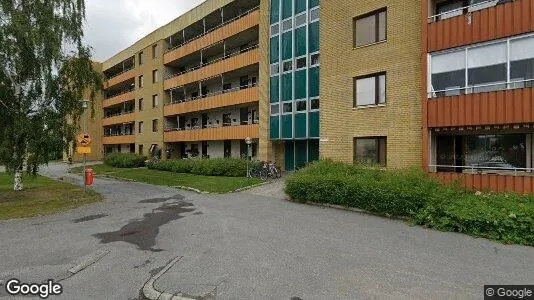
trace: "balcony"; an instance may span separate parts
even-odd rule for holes
[[[496,0],[491,0],[465,7],[460,7],[449,10],[445,10],[431,9],[435,14],[428,18],[427,33],[427,51],[431,52],[497,39],[534,31],[534,15],[532,12],[534,8],[534,3],[530,0],[517,0],[501,4]],[[457,3],[461,3],[461,1],[450,1],[451,5]]]
[[[247,137],[259,139],[259,124],[253,124],[251,125],[222,126],[202,129],[181,130],[175,129],[166,129],[164,135],[164,140],[166,143],[173,142],[196,141],[205,141],[228,140],[242,140]]]
[[[127,89],[129,90],[122,91],[111,95],[106,98],[105,99],[103,103],[103,108],[105,108],[113,106],[129,101],[135,100],[135,89]]]
[[[135,143],[135,135],[131,134],[132,135],[105,135],[102,140],[102,143],[105,145],[129,144],[131,144]]]
[[[131,81],[135,81],[135,78],[137,74],[136,70],[132,67],[132,68],[125,70],[111,78],[109,78],[105,81],[104,85],[104,89],[108,89],[125,82],[130,80]]]
[[[123,112],[117,113],[103,119],[102,124],[104,126],[109,126],[119,124],[130,123],[135,122],[135,115],[134,111],[125,111],[127,112]]]
[[[168,64],[181,58],[205,48],[211,45],[222,41],[243,31],[259,25],[259,15],[260,17],[259,7],[255,7],[232,19],[225,22],[210,30],[195,37],[168,50],[168,52],[164,54],[164,64]]]
[[[256,85],[242,89],[242,87],[230,90],[220,91],[207,95],[201,98],[188,98],[165,106],[164,111],[164,116],[170,116],[189,113],[197,111],[202,111],[224,107],[250,103],[259,101],[259,91]]]
[[[193,82],[197,82],[207,78],[210,78],[216,76],[254,64],[259,63],[259,54],[258,45],[257,44],[239,51],[226,55],[219,59],[199,65],[190,69],[170,76],[164,83],[164,89],[167,90],[185,85]]]
[[[497,192],[514,192],[520,194],[530,194],[534,193],[534,176],[525,176],[503,175],[479,174],[444,173],[432,173],[432,176],[446,183],[456,182],[458,181],[466,187],[477,191],[486,190],[491,190]]]

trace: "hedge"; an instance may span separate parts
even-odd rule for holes
[[[431,178],[419,169],[387,171],[325,161],[320,161],[288,177],[285,192],[295,201],[333,204],[357,208],[377,214],[408,218],[412,223],[440,230],[459,232],[504,242],[534,246],[534,197],[514,194],[473,192],[454,184],[444,185]]]
[[[113,153],[104,157],[104,163],[110,166],[120,168],[135,168],[144,167],[145,163],[146,157],[132,153]]]
[[[198,175],[213,176],[242,177],[246,177],[247,163],[246,159],[220,158],[213,159],[194,159],[172,160],[152,160],[148,162],[147,167],[151,169],[180,173],[189,173]]]

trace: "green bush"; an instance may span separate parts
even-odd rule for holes
[[[198,175],[213,176],[242,177],[246,176],[246,160],[242,159],[220,158],[214,159],[199,159],[171,160],[151,161],[147,164],[148,168],[153,169],[173,172],[178,173],[190,173]]]
[[[320,161],[288,177],[285,192],[296,201],[334,204],[352,207],[379,214],[409,218],[413,223],[441,230],[460,232],[510,243],[534,245],[534,197],[511,194],[476,194],[453,184],[445,185],[439,183],[420,170],[405,170],[385,171],[326,161]]]
[[[113,153],[105,156],[104,161],[105,164],[113,167],[122,168],[137,168],[145,166],[146,157],[142,156],[132,153]]]

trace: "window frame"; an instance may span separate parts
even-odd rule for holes
[[[386,42],[388,38],[388,11],[386,6],[362,15],[357,16],[353,18],[353,48],[356,48],[368,46],[384,42]],[[368,17],[374,16],[375,16],[375,33],[374,31],[375,40],[374,42],[358,45],[357,44],[357,22]],[[386,12],[384,28],[385,30],[384,35],[384,39],[380,41],[380,13]]]
[[[152,77],[153,81],[152,82],[153,84],[158,83],[159,79],[159,73],[158,69],[154,69],[152,72]]]
[[[375,141],[376,149],[376,161],[375,165],[378,165],[384,168],[388,167],[387,166],[387,156],[388,151],[387,143],[388,145],[388,140],[387,136],[361,136],[359,137],[354,137],[353,140],[353,164],[359,164],[358,159],[357,161],[358,140],[373,140]],[[380,162],[381,144],[381,140],[385,141],[384,142],[383,144],[385,149],[384,150],[384,162]]]
[[[138,111],[143,111],[144,109],[144,98],[139,98],[138,103]]]
[[[152,59],[156,59],[158,56],[157,50],[158,48],[158,44],[156,43],[157,44],[153,44],[152,47]]]
[[[143,134],[144,130],[144,121],[139,121],[138,124],[138,132],[139,134]]]
[[[358,76],[353,78],[353,108],[372,107],[385,106],[387,103],[387,88],[388,84],[387,83],[387,71],[384,71],[371,74]],[[358,80],[368,79],[373,77],[375,81],[374,89],[375,93],[375,99],[374,104],[358,104],[357,93],[357,84]],[[384,83],[384,102],[380,102],[380,82],[379,78],[382,76],[386,77],[385,78]]]
[[[156,133],[159,132],[159,119],[153,119],[152,122],[152,133]]]
[[[156,94],[152,95],[152,108],[158,108],[159,106],[159,94]]]

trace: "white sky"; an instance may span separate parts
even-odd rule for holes
[[[141,38],[159,27],[164,25],[171,21],[177,17],[205,1],[206,0],[86,0],[86,8],[85,43],[93,48],[93,59],[99,61],[103,61],[131,45]]]

